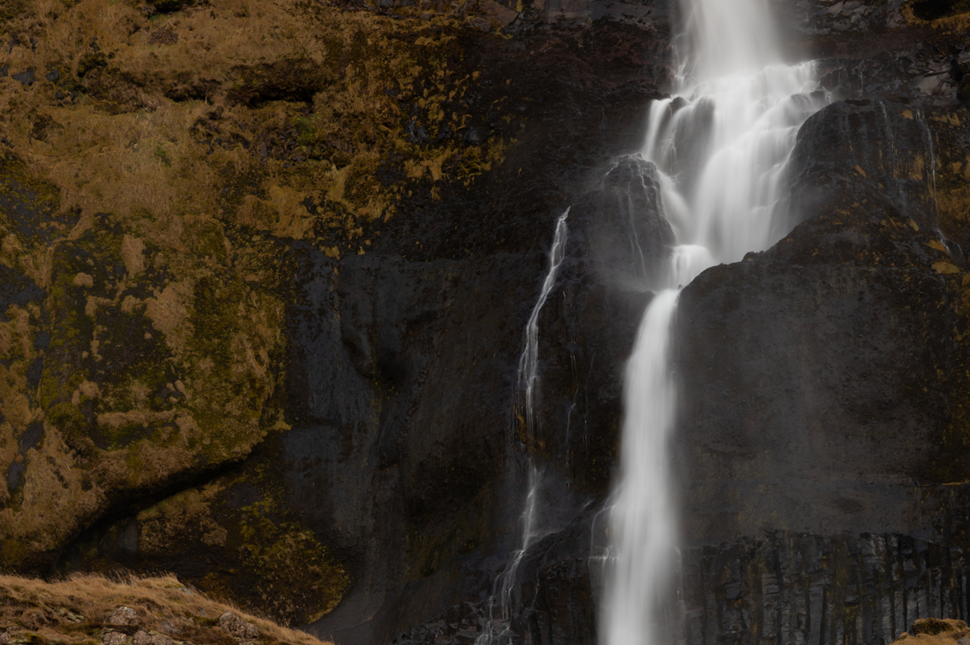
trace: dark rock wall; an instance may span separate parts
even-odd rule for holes
[[[514,410],[524,328],[541,284],[555,220],[578,197],[598,189],[617,156],[634,151],[643,135],[642,106],[661,95],[670,75],[665,23],[569,20],[569,29],[478,30],[471,7],[371,7],[365,12],[299,3],[253,11],[188,3],[171,12],[125,2],[111,15],[131,26],[126,40],[82,45],[86,62],[28,86],[0,75],[0,82],[38,112],[64,109],[20,138],[8,127],[0,170],[0,226],[2,230],[0,453],[0,568],[51,576],[80,571],[171,571],[203,589],[346,642],[380,642],[464,599],[482,600],[516,544],[530,450],[570,457],[575,481],[560,472],[549,479],[550,496],[568,488],[560,528],[586,501],[587,491],[607,489],[615,451],[615,408],[599,422],[599,400],[574,384],[604,385],[606,404],[619,392],[609,367],[629,350],[609,336],[611,296],[586,291],[582,270],[574,271],[568,297],[548,309],[573,347],[591,350],[561,374],[578,404],[575,431],[562,441],[549,424],[544,449],[522,436]],[[74,172],[52,177],[49,166],[27,167],[22,158],[33,141],[77,138],[70,116],[82,112],[107,132],[146,107],[178,114],[204,100],[214,104],[186,121],[159,119],[176,139],[146,153],[153,190],[177,188],[170,210],[131,206],[127,190],[103,192],[95,213],[64,204],[65,199],[95,199],[55,183],[88,181]],[[225,41],[218,21],[284,30],[270,63],[231,69],[221,53],[202,79],[183,70],[187,31],[205,32],[212,45],[239,54],[262,42]],[[47,26],[70,28],[90,17],[85,1],[38,17],[31,3],[0,19],[0,29],[37,28],[11,44],[16,74],[50,52]],[[140,75],[119,71],[142,45],[153,48]],[[136,135],[104,160],[141,154],[149,137]],[[314,60],[289,57],[295,39],[320,47]],[[588,310],[597,330],[587,333],[574,319]],[[633,294],[630,328],[642,307],[643,294]],[[103,178],[129,189],[123,175],[105,171]],[[60,148],[62,160],[75,165],[78,157]]]
[[[800,4],[783,8],[794,50],[810,44],[832,104],[805,124],[792,157],[791,233],[771,250],[707,271],[683,292],[678,313],[677,368],[683,394],[676,454],[683,533],[680,586],[671,590],[667,626],[670,640],[692,643],[889,643],[919,617],[967,614],[963,484],[967,467],[965,414],[966,362],[962,248],[964,207],[961,178],[967,153],[959,74],[951,71],[966,45],[950,34],[908,21],[902,3]],[[636,278],[626,253],[630,230],[619,226],[624,205],[636,204],[642,223],[650,228],[649,193],[609,180],[573,204],[568,252],[557,285],[540,319],[541,385],[537,444],[531,448],[545,472],[566,472],[562,491],[579,491],[587,502],[569,522],[531,546],[516,569],[510,618],[496,622],[483,605],[454,623],[445,615],[397,637],[397,643],[463,642],[470,630],[498,635],[495,642],[596,643],[604,570],[608,485],[585,486],[570,443],[579,402],[595,392],[597,424],[587,426],[589,444],[615,441],[620,420],[620,380],[627,347],[650,295],[631,287]],[[663,228],[641,229],[649,263],[663,256],[667,238]],[[599,235],[617,256],[599,266]],[[597,388],[577,387],[576,374],[596,374]],[[600,302],[608,306],[609,327],[598,321]],[[571,296],[580,284],[586,299]]]

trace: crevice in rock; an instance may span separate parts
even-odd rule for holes
[[[195,469],[174,475],[163,483],[148,490],[119,492],[114,502],[93,521],[80,529],[74,537],[64,543],[48,565],[37,566],[35,572],[46,578],[56,577],[68,571],[67,558],[78,545],[91,542],[113,524],[127,518],[133,518],[141,512],[182,492],[209,484],[230,473],[241,468],[257,454],[258,448],[272,438],[268,437],[253,447],[247,456],[240,460],[222,463],[215,467],[207,469]]]
[[[913,9],[914,15],[919,19],[929,21],[952,16],[963,13],[970,12],[970,1],[966,0],[924,0],[914,4]]]

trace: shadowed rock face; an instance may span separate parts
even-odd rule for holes
[[[792,155],[791,185],[791,211],[795,222],[805,221],[832,207],[833,200],[853,197],[855,191],[868,191],[888,201],[898,216],[913,219],[920,227],[935,231],[939,226],[934,184],[936,160],[933,134],[920,107],[880,100],[849,100],[833,104],[809,119],[799,131],[798,144]]]

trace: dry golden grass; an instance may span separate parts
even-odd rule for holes
[[[905,643],[905,645],[953,645],[959,640],[970,633],[965,622],[961,620],[947,619],[930,619],[915,620],[911,630],[913,634],[904,632],[894,643]]]
[[[195,645],[233,645],[235,640],[218,626],[218,617],[229,610],[256,626],[260,632],[256,642],[277,645],[321,645],[321,641],[305,633],[282,627],[275,623],[213,600],[181,583],[173,577],[111,579],[94,575],[77,575],[63,581],[50,583],[28,578],[0,575],[0,634],[6,628],[16,640],[25,640],[20,630],[37,635],[42,641],[75,644],[99,642],[106,629],[103,624],[107,616],[120,606],[131,607],[138,615],[138,628],[150,632],[171,631],[171,625],[180,631],[172,637],[180,641],[190,641]],[[168,620],[167,631],[161,624]]]

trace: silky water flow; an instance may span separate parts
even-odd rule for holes
[[[625,418],[622,433],[620,475],[613,492],[609,518],[611,543],[599,640],[608,645],[652,645],[668,639],[665,616],[677,608],[674,574],[678,556],[678,530],[667,441],[676,423],[677,389],[670,362],[670,345],[680,289],[705,269],[717,263],[740,261],[746,252],[764,250],[781,238],[791,226],[784,197],[788,189],[787,166],[800,125],[828,100],[818,88],[815,64],[784,65],[766,0],[679,0],[684,25],[677,40],[678,73],[675,97],[652,103],[648,118],[647,139],[640,156],[658,166],[664,214],[676,235],[677,245],[672,249],[665,275],[652,278],[667,287],[656,294],[645,312],[626,369],[624,389]]]
[[[488,620],[481,635],[476,639],[476,645],[490,645],[510,640],[510,612],[516,576],[520,565],[531,544],[545,535],[537,520],[537,507],[543,475],[530,456],[528,462],[528,489],[524,508],[521,518],[521,547],[514,552],[511,561],[495,581],[492,594],[489,599]],[[557,219],[553,241],[549,254],[549,267],[538,298],[526,326],[525,347],[521,356],[518,369],[517,390],[524,397],[526,430],[532,439],[535,434],[535,400],[538,384],[539,316],[556,283],[558,272],[564,258],[568,231],[567,221],[569,208]]]

